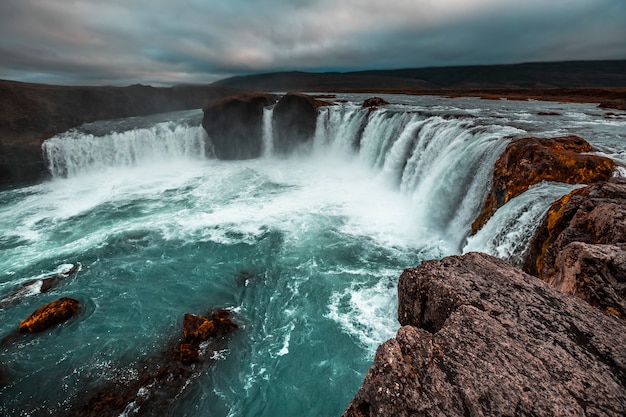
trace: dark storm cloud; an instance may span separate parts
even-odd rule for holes
[[[265,0],[250,1],[236,0],[213,1],[191,0],[110,0],[106,2],[91,0],[3,0],[0,4],[0,78],[75,84],[107,84],[208,82],[230,75],[252,72],[283,70],[343,70],[583,59],[626,59],[626,1],[622,0],[451,0],[303,0],[299,1]]]

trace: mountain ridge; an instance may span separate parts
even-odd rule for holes
[[[582,61],[536,62],[513,64],[479,65],[389,69],[385,70],[367,70],[344,72],[321,72],[287,71],[235,76],[218,81],[211,85],[252,90],[305,90],[309,89],[341,91],[367,89],[435,89],[500,88],[577,88],[626,87],[626,60],[605,60],[601,61]]]

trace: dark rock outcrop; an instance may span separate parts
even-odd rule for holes
[[[470,253],[434,261],[427,261],[417,268],[405,270],[399,281],[399,320],[402,325],[396,337],[381,345],[361,387],[343,415],[347,417],[384,416],[544,416],[567,415],[623,416],[626,412],[626,323],[592,308],[580,299],[558,291],[542,281],[515,269],[505,262],[484,254]]]
[[[28,281],[24,283],[18,288],[0,300],[0,308],[5,309],[19,302],[24,298],[31,295],[39,293],[44,293],[57,286],[66,278],[78,272],[82,266],[78,263],[69,270],[46,278]]]
[[[8,372],[6,370],[4,366],[5,365],[0,365],[0,387],[7,384],[9,380]]]
[[[161,88],[139,85],[124,87],[81,87],[59,86],[0,81],[0,183],[12,183],[23,181],[39,180],[47,174],[41,148],[43,140],[82,124],[98,120],[137,116],[170,111],[200,108],[207,103],[218,98],[233,94],[236,90],[228,88],[205,86]]]
[[[202,125],[208,134],[213,146],[216,157],[220,159],[229,160],[247,159],[260,157],[263,151],[263,109],[267,106],[273,104],[275,100],[273,96],[266,94],[241,94],[224,98],[211,103],[203,108],[204,114]]]
[[[608,100],[601,102],[598,106],[599,108],[608,109],[626,110],[626,98],[622,98],[620,99]]]
[[[318,113],[318,108],[323,105],[329,105],[330,103],[316,99],[308,95],[293,93],[288,93],[279,100],[274,109],[273,116],[274,152],[281,155],[289,154],[302,145],[310,142],[314,138]]]
[[[611,159],[596,155],[586,154],[594,149],[583,139],[576,136],[561,137],[541,139],[532,137],[515,139],[508,145],[494,166],[494,170],[491,189],[486,198],[483,209],[472,225],[472,233],[476,233],[489,220],[496,210],[513,198],[521,194],[531,186],[542,181],[552,181],[570,184],[586,184],[609,180],[613,174],[616,165]]]
[[[208,312],[206,317],[190,314],[184,315],[183,336],[158,356],[150,358],[137,371],[138,377],[131,380],[120,381],[102,386],[90,388],[85,394],[89,394],[82,405],[67,411],[65,415],[85,417],[86,416],[101,417],[125,415],[142,416],[173,415],[169,411],[173,399],[179,396],[191,379],[204,370],[207,365],[215,361],[214,355],[225,346],[226,338],[232,331],[239,327],[228,310],[218,310],[214,312]]]
[[[21,333],[36,333],[41,332],[58,325],[78,315],[82,309],[79,301],[68,297],[63,297],[41,307],[34,312],[20,323],[18,330]]]
[[[372,97],[365,100],[364,101],[362,105],[362,108],[366,108],[373,109],[377,108],[377,107],[389,104],[387,101],[380,97]]]
[[[577,189],[552,204],[544,220],[538,229],[527,253],[523,268],[527,272],[536,276],[565,292],[581,297],[592,305],[626,319],[626,178],[613,178],[608,181]]]

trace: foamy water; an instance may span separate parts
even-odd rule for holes
[[[476,236],[469,238],[470,226],[487,192],[493,163],[510,138],[529,134],[543,136],[574,133],[573,123],[579,134],[609,155],[624,155],[626,118],[606,120],[593,106],[388,96],[391,105],[371,113],[358,107],[362,96],[346,96],[354,102],[322,110],[312,147],[290,158],[272,157],[271,108],[264,112],[264,158],[244,161],[218,161],[211,157],[211,143],[200,127],[201,111],[91,124],[51,139],[44,147],[55,179],[44,183],[0,192],[0,298],[23,283],[65,271],[71,263],[82,262],[81,272],[49,292],[28,294],[20,303],[0,311],[0,330],[7,335],[34,309],[63,295],[77,298],[85,305],[81,317],[36,337],[24,337],[1,353],[11,381],[0,389],[2,415],[60,415],[75,404],[82,390],[105,381],[126,381],[137,377],[136,368],[144,358],[159,353],[167,342],[178,337],[183,315],[218,307],[231,308],[242,326],[216,355],[215,365],[190,382],[168,411],[173,415],[202,416],[303,416],[340,415],[361,383],[377,346],[396,333],[397,280],[403,269],[427,259],[479,249],[512,261],[518,260],[539,219],[551,203],[573,187],[542,183],[505,205]],[[558,111],[563,116],[547,118],[535,115],[539,109]],[[125,413],[133,416],[138,404],[128,404]]]

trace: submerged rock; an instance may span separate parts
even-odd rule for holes
[[[0,365],[0,386],[5,385],[9,382],[9,379],[8,372],[6,369],[4,365]]]
[[[181,363],[188,364],[201,361],[200,354],[200,343],[214,337],[222,336],[239,327],[232,319],[229,311],[225,310],[219,310],[211,315],[210,318],[189,314],[184,315],[183,336],[183,340],[179,343],[180,359]]]
[[[626,318],[626,178],[613,178],[608,181],[575,190],[553,203],[532,241],[523,266],[525,271],[538,277],[563,291],[577,296],[607,312]]]
[[[82,309],[79,301],[68,297],[63,297],[41,307],[20,323],[18,330],[21,333],[38,333],[60,324],[78,315]]]
[[[211,140],[217,158],[227,160],[247,159],[260,157],[263,150],[263,112],[265,107],[273,104],[275,100],[271,94],[250,93],[227,97],[213,102],[203,108],[204,114],[202,125]]]
[[[77,263],[68,271],[56,274],[50,277],[35,280],[31,280],[24,283],[0,301],[0,308],[5,309],[19,302],[24,298],[31,295],[46,292],[53,288],[57,287],[62,281],[64,279],[78,272],[81,268],[81,264]]]
[[[489,220],[496,210],[513,198],[521,194],[531,186],[542,181],[552,181],[573,184],[586,184],[609,180],[613,174],[616,165],[611,159],[596,155],[586,154],[594,149],[583,139],[575,136],[544,139],[531,137],[515,139],[510,143],[495,164],[491,189],[485,201],[483,209],[472,225],[472,233],[476,233]]]
[[[145,416],[172,415],[169,411],[174,399],[181,396],[191,380],[205,369],[206,365],[216,360],[215,356],[225,345],[227,335],[239,327],[228,310],[219,309],[204,316],[185,314],[183,322],[183,334],[181,338],[166,349],[162,354],[148,359],[136,372],[138,376],[131,380],[127,380],[88,389],[86,393],[88,397],[83,404],[66,412],[70,416],[117,416],[122,415]]]
[[[8,346],[20,339],[22,334],[31,333],[29,334],[39,333],[61,324],[77,316],[81,311],[81,305],[79,301],[68,297],[63,297],[45,305],[39,308],[27,318],[21,321],[17,329],[2,339],[0,343],[4,346]]]
[[[381,345],[360,389],[344,413],[343,417],[440,415],[451,416],[529,416],[582,415],[621,416],[626,412],[626,323],[596,310],[578,298],[563,293],[498,259],[485,254],[471,253],[435,261],[427,261],[418,267],[405,270],[399,281],[399,320],[402,325],[395,338]]]
[[[331,104],[306,95],[295,93],[288,93],[279,100],[274,109],[273,116],[274,152],[285,155],[289,154],[302,145],[311,142],[315,134],[319,106]]]

